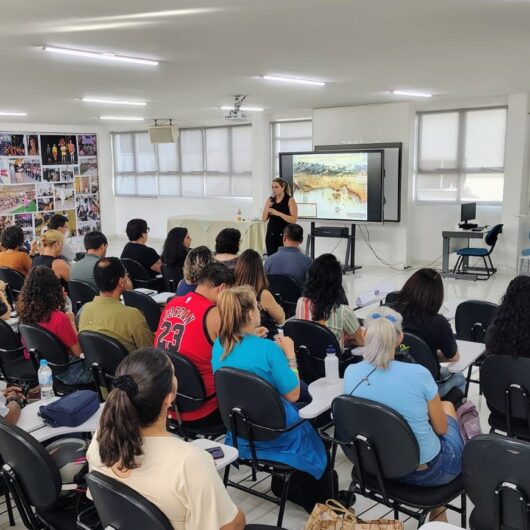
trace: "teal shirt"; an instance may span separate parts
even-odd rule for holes
[[[76,262],[72,265],[71,269],[70,280],[76,280],[83,281],[89,283],[96,289],[97,289],[94,279],[94,267],[97,262],[100,258],[93,254],[86,254],[82,259]]]

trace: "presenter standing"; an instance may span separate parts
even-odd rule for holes
[[[263,222],[268,221],[265,244],[266,242],[267,255],[269,256],[277,252],[278,248],[283,245],[283,231],[286,225],[290,223],[296,223],[298,219],[298,214],[297,205],[294,199],[289,194],[289,186],[282,178],[275,178],[272,182],[272,194],[266,201],[263,209],[262,216]]]

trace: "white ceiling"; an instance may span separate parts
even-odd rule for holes
[[[216,107],[230,102],[233,94],[248,94],[247,105],[264,106],[274,112],[309,109],[317,107],[397,100],[388,91],[398,88],[432,91],[436,98],[456,98],[530,92],[530,1],[502,0],[209,0],[96,0],[67,2],[63,0],[1,0],[0,47],[0,110],[26,111],[29,117],[8,120],[33,123],[100,124],[100,114],[125,114],[181,120],[218,118],[222,113]],[[118,64],[50,54],[41,50],[44,44],[105,52],[161,60],[159,67]],[[304,87],[263,81],[259,76],[266,73],[327,81],[326,87]],[[146,100],[146,108],[112,107],[78,101],[84,96]]]

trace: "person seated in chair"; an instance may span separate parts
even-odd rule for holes
[[[191,292],[195,291],[198,281],[204,270],[209,264],[214,262],[214,258],[210,249],[205,246],[200,246],[191,250],[187,255],[184,262],[183,273],[183,278],[179,283],[177,287],[176,294],[178,296],[182,296]]]
[[[151,346],[153,342],[153,335],[142,312],[135,308],[127,306],[121,303],[120,298],[124,291],[132,288],[131,282],[123,265],[117,257],[101,258],[94,267],[94,278],[101,295],[95,297],[93,301],[84,304],[81,310],[79,320],[79,331],[95,331],[109,336],[119,341],[130,352],[143,347]]]
[[[64,244],[64,236],[60,231],[49,229],[42,235],[39,250],[39,254],[34,257],[32,261],[32,267],[42,266],[49,267],[59,279],[63,287],[67,290],[67,285],[70,278],[70,274],[71,270],[69,264],[61,257]]]
[[[267,258],[264,264],[264,269],[266,274],[284,274],[293,277],[302,287],[306,280],[308,271],[312,262],[311,258],[303,253],[300,248],[303,241],[303,230],[301,226],[297,224],[291,223],[286,226],[283,232],[283,247],[279,247],[278,251]]]
[[[90,368],[83,359],[79,360],[82,353],[78,339],[74,316],[72,312],[66,312],[66,303],[64,291],[59,280],[50,268],[43,266],[32,267],[27,277],[17,300],[16,306],[20,323],[25,324],[36,324],[52,333],[67,348],[70,365],[64,372],[56,376],[62,383],[69,385],[88,384],[94,382]]]
[[[18,226],[9,226],[3,232],[1,238],[1,245],[3,249],[0,253],[0,267],[6,267],[15,270],[24,276],[27,275],[31,267],[31,260],[28,254],[20,249],[24,244],[24,234],[22,229]]]
[[[171,362],[165,353],[154,348],[145,348],[132,353],[119,364],[115,375],[114,388],[109,394],[99,422],[99,426],[87,452],[87,458],[90,470],[100,472],[121,482],[136,491],[158,507],[166,516],[175,530],[243,530],[245,526],[245,515],[231,500],[218,474],[212,457],[203,450],[169,433],[166,428],[167,413],[176,397],[177,383]]]
[[[181,272],[184,265],[185,259],[190,250],[190,247],[192,240],[187,229],[183,227],[175,227],[168,232],[166,239],[164,243],[161,258],[162,264],[174,273]]]
[[[351,307],[344,303],[344,291],[342,285],[342,270],[340,264],[333,254],[323,254],[316,259],[309,268],[308,277],[304,288],[303,295],[298,301],[296,311],[296,318],[314,321],[328,327],[336,336],[341,348],[363,345],[363,334],[358,320]]]
[[[401,314],[387,307],[381,307],[368,316],[364,321],[364,361],[347,367],[344,378],[344,393],[377,402],[391,408],[403,416],[409,425],[418,443],[420,456],[417,470],[398,480],[420,486],[439,486],[449,483],[462,473],[462,456],[464,444],[458,423],[456,412],[452,403],[441,400],[437,385],[429,371],[421,365],[394,361],[395,352],[403,339]],[[438,508],[431,512],[431,519],[443,520],[442,509]]]
[[[436,362],[456,362],[460,357],[455,337],[448,321],[443,315],[439,314],[444,298],[444,290],[442,278],[439,272],[433,269],[425,268],[417,271],[409,278],[400,291],[397,302],[391,306],[403,316],[403,330],[416,335],[425,341],[430,348]],[[463,373],[450,374],[448,367],[440,367],[440,381],[438,385],[439,392],[442,397],[446,396],[451,389],[457,388],[464,394],[467,381]]]
[[[176,296],[167,304],[162,313],[154,341],[155,346],[184,356],[194,363],[203,380],[206,396],[215,395],[214,377],[211,364],[213,344],[219,334],[220,320],[219,311],[216,305],[219,294],[227,287],[234,286],[234,274],[224,265],[217,263],[212,263],[206,267],[198,281],[198,285],[195,291],[182,296]],[[199,427],[223,424],[218,410],[217,399],[213,397],[205,402],[201,407],[194,411],[181,413],[182,420],[191,426]]]
[[[0,392],[0,416],[3,420],[5,422],[12,425],[16,425],[20,417],[21,410],[25,405],[27,400],[20,387],[10,386]]]
[[[51,216],[46,229],[51,230],[56,230],[60,232],[63,236],[65,240],[63,246],[61,254],[61,258],[65,260],[69,265],[75,259],[76,251],[74,246],[70,242],[66,241],[71,234],[68,226],[69,220],[65,215],[59,214],[55,214]]]
[[[229,268],[233,270],[237,264],[241,238],[241,232],[237,229],[231,228],[227,228],[220,231],[215,240],[215,259]]]
[[[107,239],[103,233],[99,231],[91,231],[84,235],[84,246],[86,250],[86,254],[83,258],[72,265],[70,279],[82,281],[88,283],[97,289],[97,288],[94,278],[94,267],[98,260],[106,256],[108,245]]]

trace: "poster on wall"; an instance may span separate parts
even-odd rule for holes
[[[74,236],[81,237],[89,231],[101,228],[96,134],[15,132],[0,132],[0,231],[9,226],[20,226],[28,243],[41,236],[52,215],[58,213],[68,217],[70,233]]]

